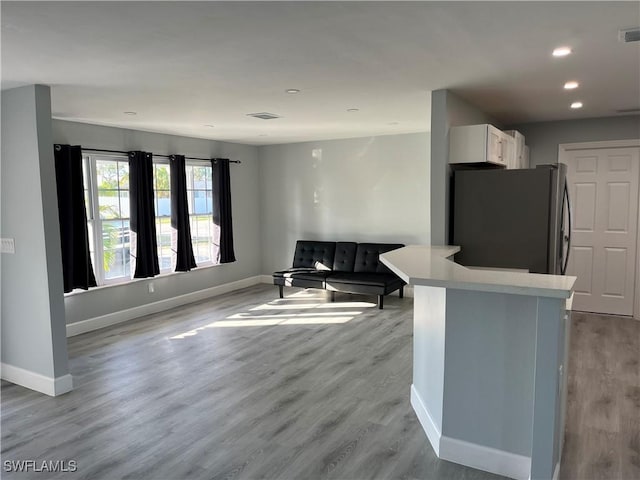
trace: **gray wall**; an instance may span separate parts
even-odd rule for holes
[[[119,150],[141,149],[158,154],[181,154],[198,157],[223,157],[242,161],[240,165],[232,163],[231,170],[233,221],[234,225],[234,243],[237,262],[209,267],[190,272],[159,276],[151,279],[94,289],[65,297],[67,324],[135,307],[254,276],[260,274],[261,255],[259,205],[259,177],[257,147],[139,131],[53,120],[53,143],[79,144],[85,147]],[[148,293],[148,284],[152,280],[156,291]]]
[[[535,361],[537,297],[446,289],[446,329],[444,393],[444,403],[447,407],[442,419],[442,435],[530,457],[531,448],[534,372]]]
[[[296,239],[390,242],[398,242],[408,244],[429,244],[429,133],[419,133],[340,140],[310,142],[260,147],[262,243],[263,247],[262,273],[267,274],[291,266]]]
[[[463,99],[447,90],[437,90],[432,92],[431,103],[431,165],[430,188],[431,230],[431,245],[447,245],[449,233],[449,199],[451,170],[448,163],[449,151],[449,128],[455,126],[491,123],[500,129],[500,125],[497,121]]]
[[[640,139],[640,116],[636,115],[623,116],[534,123],[516,125],[508,128],[519,130],[525,137],[526,143],[530,149],[530,161],[532,166],[541,164],[556,163],[558,159],[558,145],[564,143],[572,143],[629,139]]]
[[[52,143],[50,87],[32,85],[2,92],[2,132],[1,236],[15,239],[15,254],[3,255],[1,268],[2,282],[2,362],[51,378],[61,377],[68,374],[61,254]]]

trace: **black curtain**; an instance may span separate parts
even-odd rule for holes
[[[130,197],[130,221],[132,253],[132,267],[134,267],[134,278],[141,278],[152,277],[160,273],[158,258],[155,219],[152,153],[137,151],[131,151],[129,155]]]
[[[197,266],[194,258],[191,237],[189,217],[186,178],[185,157],[182,155],[171,155],[170,160],[171,204],[171,224],[173,229],[172,240],[172,247],[175,257],[175,271],[188,271]]]
[[[80,146],[61,145],[57,144],[54,148],[55,167],[58,203],[58,211],[60,227],[62,257],[64,292],[69,292],[76,288],[88,289],[97,285],[90,257],[83,178],[82,152]]]
[[[214,234],[214,248],[217,244],[218,249],[217,258],[217,263],[230,263],[236,260],[234,252],[233,241],[232,209],[231,202],[230,172],[228,159],[212,159],[213,185],[213,212]]]

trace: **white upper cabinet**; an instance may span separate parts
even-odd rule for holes
[[[518,143],[518,139],[489,124],[452,127],[450,131],[449,164],[488,163],[509,168],[523,168],[521,159],[524,155],[524,137],[517,132],[522,141],[522,147]]]
[[[501,140],[502,148],[502,155],[505,160],[505,164],[507,169],[513,169],[518,168],[517,164],[516,153],[516,147],[514,138],[502,132],[503,136]]]
[[[515,130],[509,130],[504,132],[506,134],[512,137],[514,141],[514,168],[529,168],[528,153],[525,143],[525,137],[519,132]]]

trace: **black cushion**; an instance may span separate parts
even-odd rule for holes
[[[291,276],[295,274],[298,274],[314,272],[318,272],[319,271],[314,268],[290,268],[285,270],[274,272],[273,275],[275,277],[280,277]]]
[[[403,285],[403,281],[393,273],[357,273],[337,272],[329,275],[326,281],[331,283],[352,284],[358,284],[374,286],[382,286],[395,284],[399,283]]]
[[[290,272],[285,272],[283,276],[285,278],[293,278],[315,280],[324,280],[324,278],[332,272],[328,271],[322,271],[314,270],[312,271]]]
[[[328,271],[323,271],[310,268],[293,268],[286,270],[273,273],[273,281],[275,285],[293,286],[307,288],[319,288],[324,289],[326,277],[332,272]]]
[[[392,273],[386,266],[379,261],[379,255],[383,253],[403,247],[403,244],[366,243],[361,243],[357,246],[354,270],[354,272],[365,273]]]
[[[335,258],[333,266],[333,271],[338,272],[353,272],[357,243],[353,242],[336,242]]]
[[[293,268],[313,268],[321,270],[329,270],[333,267],[336,246],[335,242],[299,240],[296,244],[293,263]]]
[[[332,272],[328,270],[317,270],[313,268],[291,268],[286,270],[275,272],[273,274],[274,277],[279,278],[290,278],[313,279],[323,279]]]

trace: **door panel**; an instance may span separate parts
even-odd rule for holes
[[[607,233],[618,232],[623,233],[627,233],[628,229],[630,198],[630,184],[628,183],[610,183],[608,186],[608,204]]]
[[[568,274],[578,277],[575,286],[575,292],[590,295],[592,290],[593,255],[593,249],[590,247],[574,246],[572,249],[572,254],[573,259],[570,258],[569,266],[574,265],[574,270]]]
[[[637,255],[636,246],[638,215],[638,187],[640,176],[640,147],[626,148],[609,148],[567,151],[563,160],[568,165],[567,174],[575,222],[573,226],[571,253],[567,274],[578,276],[573,305],[574,309],[608,314],[633,315]]]
[[[627,258],[627,250],[622,248],[605,248],[604,277],[603,295],[611,297],[615,297],[624,298],[625,290],[625,280],[624,276],[619,274],[620,272],[624,272]]]
[[[574,193],[572,197],[575,201],[575,205],[580,205],[579,209],[574,207],[575,215],[574,230],[585,232],[593,232],[595,228],[596,206],[596,183],[575,183],[573,190]]]
[[[576,166],[575,164],[576,172],[581,173],[596,173],[597,167],[597,160],[598,160],[596,156],[582,155],[575,158]]]
[[[610,168],[609,166],[610,171],[622,172],[626,172],[631,170],[630,159],[632,158],[628,155],[610,155],[609,160]]]

